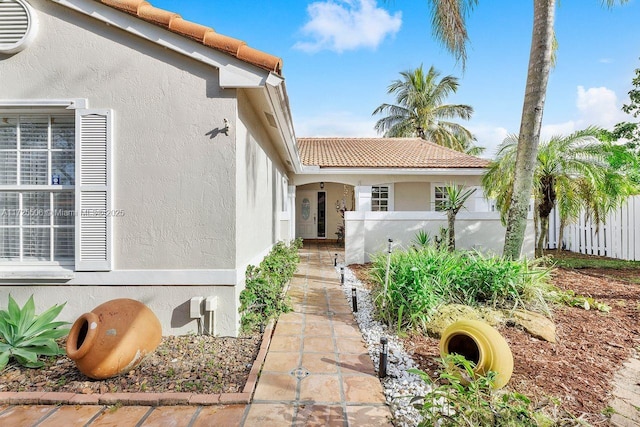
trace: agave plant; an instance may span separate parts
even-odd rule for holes
[[[20,364],[26,367],[34,368],[44,366],[43,362],[38,360],[39,355],[52,356],[58,355],[64,352],[57,344],[56,339],[67,335],[69,330],[61,327],[68,325],[68,322],[54,321],[66,303],[61,305],[55,305],[38,316],[35,312],[35,306],[32,295],[21,309],[14,299],[9,294],[9,301],[7,310],[0,310],[0,370],[4,369],[12,356]]]

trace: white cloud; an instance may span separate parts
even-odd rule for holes
[[[586,89],[582,86],[577,86],[576,106],[578,114],[576,119],[560,123],[550,124],[544,125],[541,132],[541,137],[543,140],[555,135],[567,135],[575,131],[580,130],[592,125],[599,126],[610,130],[616,124],[625,120],[629,120],[629,116],[622,112],[615,92],[605,87],[590,88]]]
[[[368,117],[359,117],[349,112],[331,112],[315,115],[311,118],[305,117],[295,120],[295,132],[298,137],[330,137],[334,136],[347,137],[374,137],[379,136],[374,129],[375,120]]]
[[[575,121],[569,121],[565,122],[556,124],[543,125],[541,131],[541,140],[544,141],[548,140],[555,136],[566,136],[580,129],[577,125]]]
[[[581,116],[581,118],[584,122],[606,127],[611,127],[620,121],[624,119],[625,114],[621,110],[617,102],[617,97],[615,92],[605,87],[591,88],[585,90],[583,86],[578,86],[577,91],[578,95],[576,104]]]
[[[309,37],[311,41],[302,41],[295,44],[294,48],[313,53],[322,50],[331,50],[339,53],[364,47],[375,49],[388,35],[395,35],[400,29],[402,22],[401,11],[392,15],[386,10],[377,6],[376,0],[328,0],[311,3],[307,9],[310,19],[301,29],[302,33]]]
[[[488,124],[474,124],[472,125],[464,126],[476,137],[477,141],[475,145],[486,148],[480,157],[487,158],[494,158],[497,151],[497,148],[509,134],[510,132],[503,127],[495,126]]]
[[[608,64],[613,62],[611,58],[602,58],[598,61],[599,63]]]

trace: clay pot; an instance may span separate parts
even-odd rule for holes
[[[126,373],[138,366],[148,354],[154,351],[160,342],[162,334],[160,322],[153,312],[143,304],[131,299],[114,299],[100,305],[90,312],[82,315],[74,322],[67,339],[66,352],[69,358],[75,361],[78,369],[86,376],[96,379],[104,379]]]
[[[442,357],[452,353],[458,354],[475,363],[474,373],[485,375],[490,371],[498,373],[493,384],[494,388],[501,388],[505,386],[512,375],[514,363],[511,351],[507,342],[497,330],[484,322],[473,320],[460,320],[447,327],[442,335],[440,343],[440,352]]]

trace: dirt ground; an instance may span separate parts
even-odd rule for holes
[[[11,391],[45,391],[89,394],[115,392],[190,392],[196,394],[227,393],[241,392],[246,382],[253,363],[257,355],[262,338],[261,333],[237,338],[196,335],[170,336],[164,337],[157,349],[148,356],[142,364],[127,374],[103,380],[91,380],[78,371],[74,362],[65,355],[45,358],[45,366],[37,369],[24,368],[13,361],[0,373],[0,392]],[[64,340],[60,341],[64,348]]]
[[[573,290],[578,294],[589,296],[612,307],[609,313],[563,306],[555,307],[553,317],[557,330],[557,343],[553,344],[533,338],[521,329],[505,326],[498,328],[509,344],[514,357],[514,373],[507,387],[530,397],[537,406],[560,419],[578,418],[594,425],[607,425],[608,419],[603,413],[608,406],[614,373],[622,367],[622,363],[640,347],[640,287],[637,283],[640,276],[640,269],[590,269],[581,270],[557,269],[553,272],[553,283],[560,288]],[[405,339],[406,347],[422,370],[436,378],[439,365],[438,339],[424,336],[413,335]]]

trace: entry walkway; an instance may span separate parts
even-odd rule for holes
[[[391,413],[385,403],[384,394],[349,304],[343,292],[333,264],[336,251],[329,245],[321,243],[306,243],[300,253],[301,259],[300,267],[293,279],[288,293],[292,301],[294,311],[280,316],[250,408],[244,421],[245,426],[267,425],[280,426],[290,425],[301,426],[390,426]]]
[[[183,426],[187,427],[208,426],[285,427],[328,426],[390,426],[391,413],[385,403],[383,392],[350,306],[341,289],[340,281],[333,266],[334,254],[339,251],[330,245],[315,242],[306,244],[300,252],[301,262],[288,291],[294,307],[293,312],[282,315],[276,325],[251,405],[177,406],[117,406],[109,407],[102,405],[0,405],[0,426],[92,426],[128,427],[133,426]]]

